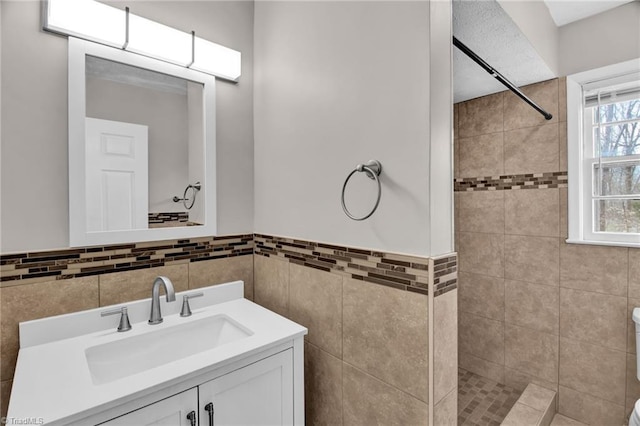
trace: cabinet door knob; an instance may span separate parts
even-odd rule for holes
[[[214,426],[214,408],[213,403],[209,402],[211,403],[206,404],[204,408],[208,413],[209,419],[209,426]]]
[[[188,413],[186,417],[190,422],[190,426],[196,426],[196,412],[194,411],[192,411]]]

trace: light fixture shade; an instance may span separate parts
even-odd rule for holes
[[[195,62],[189,67],[206,73],[212,73],[221,77],[235,81],[241,76],[241,53],[238,51],[196,37],[195,44]]]
[[[44,29],[54,32],[84,39],[119,48],[125,48],[130,51],[190,68],[228,80],[237,81],[241,74],[241,53],[215,43],[196,37],[190,34],[130,13],[129,18],[129,36],[127,41],[126,12],[94,0],[47,0]]]
[[[46,13],[45,29],[55,32],[92,40],[100,43],[118,47],[122,47],[125,41],[126,19],[124,11],[95,1],[81,0],[48,0],[48,7]]]
[[[182,66],[186,66],[192,62],[192,35],[136,15],[130,14],[129,35],[129,42],[127,46],[127,50],[174,63]]]

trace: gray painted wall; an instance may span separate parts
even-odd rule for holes
[[[0,34],[1,42],[1,121],[1,200],[0,249],[1,253],[68,247],[67,106],[67,39],[41,31],[40,2],[2,1]],[[150,2],[136,1],[131,6],[132,12],[185,31],[195,30],[200,36],[242,52],[242,76],[238,85],[221,81],[217,85],[217,134],[218,228],[220,234],[252,232],[253,225],[253,2],[215,1],[211,2],[165,1]],[[115,2],[116,7],[124,7],[123,3]]]
[[[559,27],[560,75],[568,75],[601,67],[634,59],[640,57],[640,1],[635,1],[594,16]]]
[[[255,121],[255,227],[257,232],[391,251],[429,255],[429,242],[430,44],[430,2],[255,2],[255,30],[256,86],[254,103]],[[353,222],[343,213],[340,202],[341,189],[345,179],[355,166],[374,157],[383,163],[382,198],[377,212],[367,221]],[[362,214],[373,204],[376,190],[375,184],[360,172],[349,185],[346,201],[356,214]],[[440,107],[450,109],[450,82],[443,80],[436,90],[446,90],[449,103]],[[448,64],[451,52],[447,48],[444,60]],[[439,204],[449,215],[452,210],[445,204]],[[441,120],[444,126],[451,124]]]

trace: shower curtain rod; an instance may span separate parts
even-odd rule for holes
[[[552,115],[543,109],[524,94],[513,84],[488,64],[474,52],[461,42],[454,36],[453,39],[453,44],[471,59],[479,65],[501,83],[527,103],[545,117],[546,120],[552,120]]]

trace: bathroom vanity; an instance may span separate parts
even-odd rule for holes
[[[148,424],[196,425],[259,424],[304,425],[303,336],[308,332],[305,328],[243,298],[243,282],[235,282],[199,289],[204,295],[190,301],[193,314],[187,318],[179,316],[181,297],[194,291],[176,294],[176,302],[171,303],[161,300],[163,323],[149,325],[150,299],[22,323],[20,327],[20,349],[9,408],[8,417],[16,419],[41,419],[46,425],[129,425]],[[102,311],[123,306],[127,307],[132,326],[131,331],[117,332],[119,316],[100,317]]]

